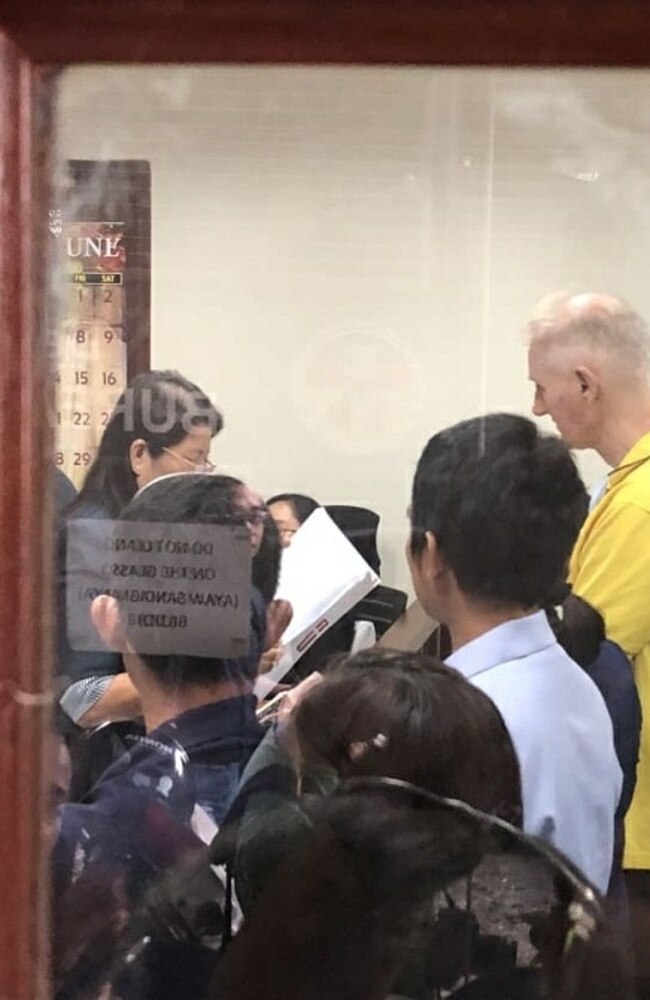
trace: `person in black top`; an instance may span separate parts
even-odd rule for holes
[[[636,772],[640,749],[641,707],[630,662],[621,647],[607,638],[603,617],[588,602],[570,592],[559,605],[547,608],[547,616],[559,642],[572,659],[582,667],[600,690],[612,721],[615,751],[623,774],[623,784],[615,818],[615,835],[614,858],[608,893],[612,898],[625,899],[625,887],[622,864],[625,834],[624,820],[631,803],[636,783]]]
[[[77,491],[69,478],[59,469],[55,467],[55,506],[57,517],[60,518],[64,516],[67,509],[74,501],[77,496]]]
[[[74,650],[67,635],[67,543],[69,522],[80,519],[114,520],[139,489],[163,474],[212,470],[208,457],[212,439],[223,427],[223,418],[200,388],[175,371],[152,371],[136,376],[120,397],[106,427],[97,454],[78,495],[67,510],[66,522],[60,528],[57,546],[57,670],[60,688],[59,726],[69,742],[73,763],[72,797],[80,797],[123,747],[122,736],[131,731],[140,714],[139,698],[123,666],[121,655],[109,651],[95,652]],[[98,567],[102,555],[91,545],[83,556],[89,568]],[[90,739],[83,738],[83,730],[91,730],[101,725],[105,727]]]

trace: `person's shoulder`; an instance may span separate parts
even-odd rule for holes
[[[638,468],[634,470],[619,484],[613,487],[610,504],[614,510],[624,510],[628,508],[637,509],[650,514],[650,462],[646,462]],[[604,497],[607,501],[607,493]]]
[[[577,698],[586,709],[593,708],[598,714],[602,714],[603,703],[595,685],[585,670],[571,658],[559,643],[555,642],[551,646],[539,651],[529,658],[529,668],[541,684],[553,693],[554,705],[559,701]]]
[[[110,844],[112,840],[111,830],[120,825],[119,801],[111,794],[111,787],[105,795],[103,790],[94,793],[91,800],[81,803],[63,803],[58,810],[58,831],[56,843],[56,855],[74,865],[77,875],[98,853],[99,845],[105,843]]]
[[[55,467],[54,471],[55,481],[55,502],[57,514],[59,517],[63,516],[67,508],[73,503],[77,496],[77,491],[71,480],[59,469]]]
[[[600,663],[604,665],[615,667],[623,670],[624,674],[629,674],[632,678],[632,671],[631,662],[622,647],[608,638],[601,643],[595,663]]]
[[[111,515],[107,507],[96,499],[82,500],[77,501],[68,513],[68,518],[76,520],[81,519],[88,519],[107,520],[111,519]]]
[[[218,759],[221,754],[230,760],[233,756],[233,748],[244,757],[251,752],[251,747],[256,747],[265,733],[256,716],[256,700],[252,694],[243,694],[234,697],[206,703],[183,712],[148,734],[141,742],[160,752],[169,753],[167,748],[182,745],[191,759]]]
[[[647,492],[618,489],[611,495],[606,495],[594,508],[590,513],[583,529],[583,543],[592,544],[599,539],[607,539],[608,543],[613,539],[617,539],[619,544],[624,542],[628,536],[635,546],[638,547],[638,532],[650,531],[650,485]]]
[[[635,703],[639,702],[631,663],[624,651],[619,645],[610,640],[605,640],[601,644],[597,657],[588,669],[588,673],[605,698],[630,698]]]

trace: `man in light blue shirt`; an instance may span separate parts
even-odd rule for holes
[[[541,608],[550,602],[564,578],[569,555],[587,509],[587,495],[569,451],[559,439],[543,436],[528,419],[503,413],[465,421],[434,436],[426,446],[416,469],[411,504],[412,530],[407,554],[417,596],[429,614],[449,627],[453,651],[447,662],[490,696],[501,713],[515,746],[521,771],[525,831],[540,836],[565,853],[603,893],[607,888],[613,858],[614,818],[623,780],[615,753],[611,721],[604,702],[594,683],[558,644]]]

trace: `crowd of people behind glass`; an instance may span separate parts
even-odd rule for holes
[[[320,503],[290,491],[264,500],[251,486],[215,470],[208,455],[224,419],[201,390],[175,371],[153,371],[135,377],[119,400],[79,495],[58,475],[58,740],[52,759],[56,814],[46,828],[52,844],[54,981],[57,1000],[205,1000],[365,998],[617,998],[649,995],[634,937],[642,933],[649,833],[641,821],[647,789],[639,761],[650,611],[631,609],[650,550],[650,387],[650,335],[628,305],[605,295],[547,300],[529,325],[531,378],[536,382],[535,414],[551,413],[563,438],[542,433],[530,419],[508,413],[482,415],[434,433],[422,452],[413,475],[406,556],[417,601],[439,627],[423,650],[390,649],[391,626],[406,616],[406,594],[380,583],[299,657],[267,711],[256,695],[256,680],[278,662],[293,608],[276,597],[282,556]],[[74,520],[246,529],[251,563],[247,650],[232,658],[146,651],[118,592],[106,589],[88,607],[99,649],[76,649],[68,634],[67,540]],[[378,514],[361,507],[332,505],[325,511],[379,578]],[[606,488],[591,503],[569,447],[595,447],[614,469]],[[91,569],[103,555],[91,544],[81,555]],[[374,638],[354,653],[361,622]],[[626,814],[641,810],[626,844]],[[626,613],[635,627],[617,629]]]

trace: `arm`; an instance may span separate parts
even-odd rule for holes
[[[124,672],[110,678],[105,678],[108,682],[98,699],[76,722],[83,728],[93,728],[103,723],[127,720],[138,718],[142,714],[140,697],[128,674]]]
[[[60,683],[60,707],[75,724],[84,728],[92,728],[104,722],[118,721],[138,717],[141,713],[138,699],[131,681],[125,673],[121,655],[104,647],[99,638],[96,649],[82,647],[77,649],[78,625],[72,627],[73,638],[68,635],[68,568],[67,561],[68,539],[68,521],[61,526],[57,546],[57,671]],[[80,550],[77,545],[76,558],[84,556],[88,565],[98,558],[93,550]],[[110,522],[101,519],[96,522],[100,532],[99,541]],[[98,586],[103,582],[97,579]]]
[[[299,779],[291,756],[276,732],[271,730],[251,759],[244,774],[241,790],[233,810],[235,818],[239,817],[234,868],[237,896],[246,915],[269,879],[312,829],[312,822],[301,806],[299,795]],[[318,788],[324,795],[327,787],[327,777],[315,774],[312,779],[313,785],[321,778]]]
[[[635,657],[644,646],[650,643],[650,513],[633,504],[613,505],[594,521],[586,534],[580,538],[572,557],[570,576],[574,591],[595,607],[603,616],[608,637],[619,644],[631,658]]]
[[[307,763],[299,752],[291,716],[293,710],[309,688],[320,681],[320,675],[308,679],[287,695],[279,714],[279,721],[267,735],[252,757],[243,775],[240,793],[232,811],[232,817],[239,820],[234,868],[238,897],[246,914],[273,873],[311,830],[313,823],[301,804],[301,794],[306,791],[319,797],[327,796],[336,786],[339,777],[330,767],[321,762]]]

